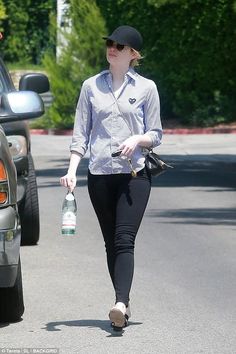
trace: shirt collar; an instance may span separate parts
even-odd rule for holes
[[[127,79],[127,76],[134,80],[135,81],[137,77],[137,74],[134,69],[130,67],[125,76]],[[100,75],[104,75],[108,76],[110,82],[111,78],[111,75],[110,70],[105,70],[101,72]]]
[[[125,74],[127,75],[133,79],[135,81],[137,77],[137,74],[134,69],[130,67],[127,73]]]

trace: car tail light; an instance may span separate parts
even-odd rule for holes
[[[6,181],[7,179],[7,175],[5,167],[2,161],[0,159],[0,182]]]
[[[1,192],[0,190],[0,204],[2,204],[6,202],[7,200],[7,193],[5,192]]]
[[[6,202],[7,200],[8,191],[7,174],[5,167],[2,161],[0,159],[0,203],[2,204]]]

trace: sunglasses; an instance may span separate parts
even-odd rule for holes
[[[115,42],[113,40],[107,39],[106,42],[106,47],[108,48],[115,47],[118,51],[122,51],[124,49],[125,45],[120,44],[116,43],[115,45]]]

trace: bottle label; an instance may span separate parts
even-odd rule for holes
[[[76,222],[76,215],[72,212],[68,211],[64,213],[62,219],[62,234],[65,235],[73,235],[75,234]]]

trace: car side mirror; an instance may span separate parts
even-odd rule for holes
[[[42,99],[36,92],[28,91],[18,91],[2,94],[0,104],[0,123],[36,118],[44,114],[44,104]]]
[[[38,93],[40,93],[38,94],[47,92],[50,90],[50,86],[48,78],[46,75],[39,73],[28,73],[21,76],[19,83],[19,90],[22,91],[33,91]]]

